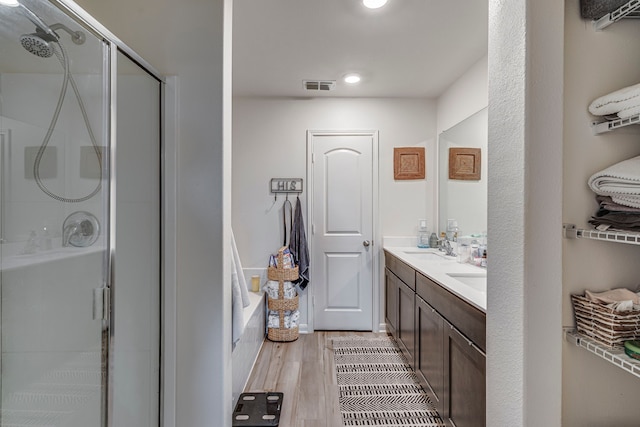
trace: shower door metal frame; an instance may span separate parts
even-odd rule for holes
[[[164,94],[165,80],[160,73],[139,55],[94,18],[71,0],[47,0],[65,13],[86,29],[93,33],[107,45],[104,63],[108,83],[105,87],[106,102],[108,106],[105,112],[105,120],[108,124],[105,141],[109,143],[107,160],[109,173],[107,205],[105,211],[109,213],[106,228],[108,232],[108,243],[105,264],[105,288],[113,289],[113,281],[116,262],[116,187],[115,182],[116,176],[117,118],[117,102],[118,52],[122,53],[160,83],[159,135],[160,169],[160,210],[159,214],[160,252],[160,262],[164,257],[164,206],[162,196],[165,183],[163,178],[164,140],[163,124],[164,120]],[[114,292],[109,292],[110,302],[110,311],[106,326],[103,331],[103,355],[106,351],[106,375],[102,400],[102,412],[101,417],[104,427],[113,427],[113,383],[113,376],[109,373],[113,366],[114,320]],[[164,342],[163,302],[164,298],[164,277],[162,268],[160,268],[159,299],[160,308],[159,325],[160,330],[159,355],[160,366],[158,414],[159,426],[163,425],[164,399],[163,381],[164,361],[161,350]]]

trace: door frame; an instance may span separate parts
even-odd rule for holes
[[[312,232],[314,220],[313,215],[313,152],[313,138],[317,136],[367,136],[372,138],[372,245],[372,315],[371,324],[373,333],[384,330],[384,322],[380,322],[381,304],[383,300],[381,296],[380,265],[380,255],[382,251],[382,242],[379,224],[379,139],[377,130],[342,131],[336,130],[323,131],[319,130],[307,130],[307,165],[306,169],[307,181],[307,208],[308,218],[306,229],[310,259],[313,259],[314,251],[314,236]],[[301,332],[314,333],[314,304],[316,288],[313,283],[313,273],[314,267],[313,263],[309,266],[311,279],[308,294],[306,299],[307,311],[307,325],[301,325]]]

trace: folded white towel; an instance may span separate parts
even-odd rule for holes
[[[231,261],[232,308],[232,339],[234,344],[239,340],[245,328],[244,321],[244,307],[247,307],[250,303],[248,291],[234,237],[233,232],[231,232],[231,248],[232,252]]]
[[[640,106],[640,84],[629,86],[600,97],[594,100],[589,106],[589,112],[595,115],[602,116],[617,114],[622,111],[634,107]]]
[[[594,174],[589,178],[588,183],[589,187],[597,194],[607,196],[611,196],[615,202],[625,206],[636,207],[640,204],[640,156],[622,161]]]

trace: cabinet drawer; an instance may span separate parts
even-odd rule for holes
[[[415,291],[415,287],[416,273],[414,269],[410,266],[401,261],[397,258],[389,253],[385,252],[385,266],[391,271],[399,278],[408,286]]]
[[[444,417],[449,420],[452,426],[461,427],[486,427],[486,357],[474,347],[468,344],[467,339],[460,334],[457,329],[445,323],[445,388]]]
[[[416,293],[433,307],[446,319],[483,351],[486,351],[486,314],[480,310],[467,303],[446,289],[420,273],[416,273]]]

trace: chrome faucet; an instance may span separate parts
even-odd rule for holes
[[[65,226],[63,230],[62,241],[62,247],[66,247],[70,246],[70,241],[72,237],[80,235],[81,229],[80,222],[75,222]]]
[[[91,245],[97,240],[99,233],[99,224],[97,218],[88,212],[82,211],[78,211],[69,215],[65,220],[63,224],[62,237],[62,246],[67,247],[71,246],[78,247],[86,247]]]
[[[439,250],[444,252],[448,256],[456,256],[449,240],[449,239],[445,237],[444,239],[440,239],[439,242]]]

